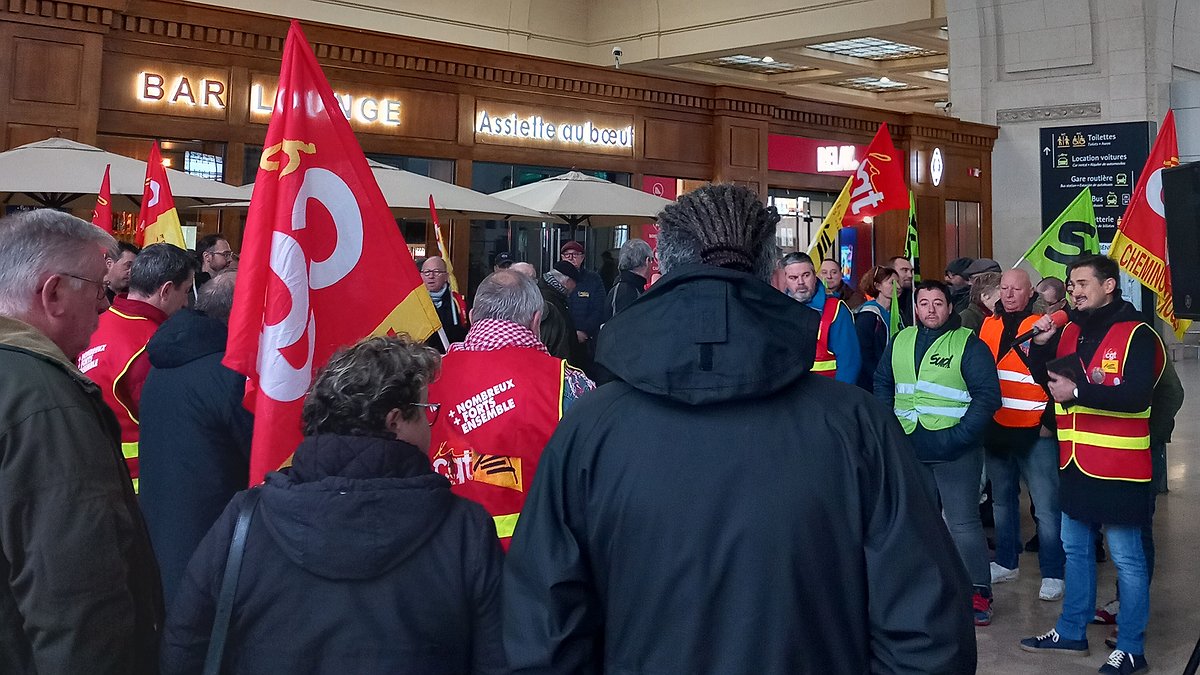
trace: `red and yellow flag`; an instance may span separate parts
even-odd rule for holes
[[[250,470],[252,485],[283,464],[301,440],[300,415],[304,397],[318,371],[337,349],[373,335],[408,333],[416,340],[425,340],[440,327],[435,308],[351,128],[297,22],[292,22],[284,47],[279,84],[246,222],[224,365],[247,376],[247,405],[255,414]]]
[[[111,203],[111,197],[110,174],[111,164],[106,166],[96,204],[93,211],[91,222],[96,226],[106,232],[112,232],[113,228],[113,215]]]
[[[429,204],[432,222],[434,227],[438,250],[438,255],[444,259],[447,268],[448,280],[451,291],[457,293],[459,292],[453,267],[446,242],[443,237],[443,233],[437,213],[432,193],[429,197]]]
[[[868,148],[866,155],[860,162],[855,172],[848,180],[832,206],[813,240],[808,253],[816,264],[831,257],[831,251],[836,245],[838,232],[842,227],[849,211],[851,221],[858,222],[886,211],[909,207],[909,195],[905,180],[902,156],[895,148],[885,123],[882,123]]]
[[[1162,170],[1179,165],[1179,152],[1173,111],[1168,111],[1138,181],[1131,200],[1119,224],[1108,255],[1117,262],[1122,270],[1152,290],[1157,296],[1156,311],[1180,339],[1192,322],[1175,317],[1170,270],[1167,257],[1167,238],[1161,174]]]
[[[140,247],[163,242],[169,243],[185,249],[187,248],[161,156],[158,143],[154,140],[148,161],[143,196],[136,232],[136,244]]]

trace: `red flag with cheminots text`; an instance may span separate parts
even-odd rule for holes
[[[111,195],[110,174],[111,164],[106,166],[96,204],[93,211],[91,223],[106,232],[112,232],[113,226],[113,215],[111,203]]]
[[[163,242],[172,244],[181,248],[187,248],[159,148],[158,142],[154,140],[148,161],[143,196],[136,232],[136,244],[140,247]]]
[[[255,414],[250,473],[251,485],[260,482],[267,472],[278,469],[293,452],[301,438],[300,415],[303,399],[316,374],[336,350],[369,336],[405,333],[422,342],[440,327],[435,308],[351,128],[297,22],[293,21],[285,42],[278,88],[246,222],[224,365],[248,376],[247,405]]]
[[[1178,319],[1174,312],[1170,267],[1167,257],[1167,238],[1161,174],[1162,170],[1180,165],[1179,152],[1173,112],[1169,110],[1159,131],[1146,163],[1140,175],[1132,198],[1118,226],[1118,230],[1110,247],[1109,256],[1118,263],[1122,270],[1152,290],[1156,296],[1156,314],[1166,322],[1180,340],[1192,321]]]

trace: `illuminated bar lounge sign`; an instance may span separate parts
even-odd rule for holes
[[[335,91],[334,95],[346,117],[353,125],[366,129],[377,129],[381,127],[399,127],[402,122],[402,103],[399,95],[382,95],[378,93],[364,93],[360,91]],[[251,119],[256,122],[268,122],[274,103],[277,85],[273,79],[269,81],[255,76],[251,85],[249,104]]]
[[[226,108],[228,98],[227,94],[228,86],[224,80],[214,77],[206,77],[184,74],[167,74],[149,71],[138,72],[135,88],[135,96],[141,101],[148,103],[163,103],[169,106],[189,106],[210,107],[222,110]]]
[[[551,109],[538,109],[508,104],[479,101],[477,105],[474,133],[476,142],[483,143],[532,147],[547,147],[567,150],[613,154],[633,154],[634,130],[631,116],[582,113],[578,111]]]

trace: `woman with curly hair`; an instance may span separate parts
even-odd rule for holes
[[[499,587],[502,555],[492,519],[479,505],[452,495],[448,481],[431,470],[427,452],[439,404],[427,401],[427,387],[437,376],[441,359],[435,351],[405,338],[375,337],[337,353],[317,377],[303,405],[304,438],[295,452],[292,466],[267,476],[264,485],[236,495],[194,555],[166,623],[162,659],[163,674],[202,672],[234,530],[243,503],[258,501],[249,525],[222,661],[222,673],[430,673],[507,673],[500,628]]]

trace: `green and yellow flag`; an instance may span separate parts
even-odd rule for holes
[[[921,282],[920,265],[920,259],[917,220],[915,206],[915,200],[912,191],[909,190],[910,209],[905,246],[903,256],[909,260],[913,268],[913,284]]]
[[[1080,256],[1099,253],[1098,233],[1090,188],[1084,188],[1079,194],[1040,236],[1018,262],[1025,260],[1045,278],[1052,277],[1065,280],[1068,265]]]

